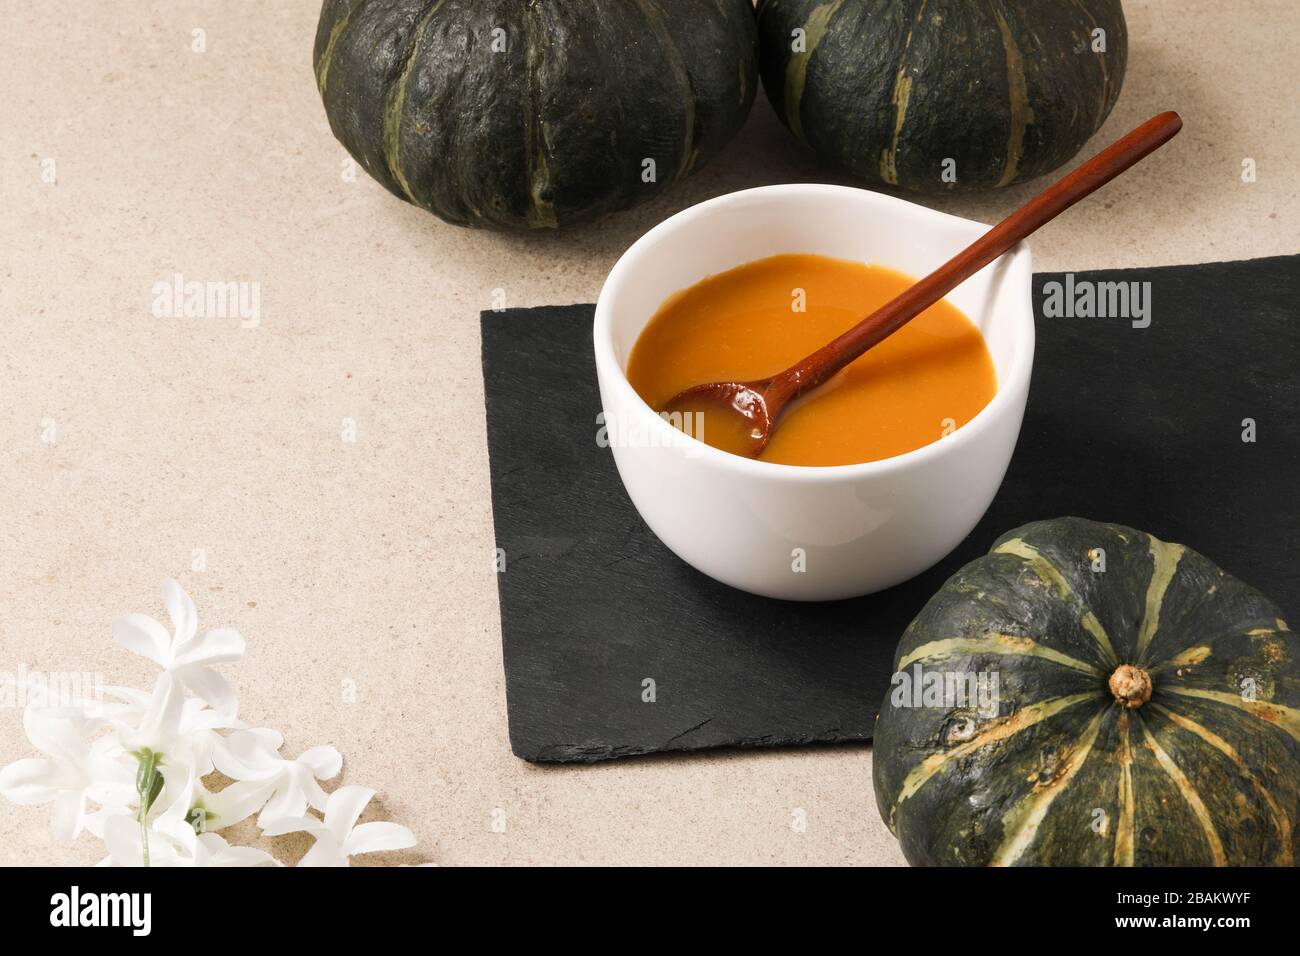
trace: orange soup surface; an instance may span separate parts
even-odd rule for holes
[[[765,258],[708,278],[672,296],[660,308],[640,336],[629,358],[628,380],[641,397],[657,412],[682,389],[713,381],[753,381],[777,374],[821,347],[914,283],[908,276],[883,267],[813,255],[795,254]],[[787,408],[760,460],[794,465],[825,466],[868,462],[896,456],[931,443],[967,423],[990,401],[996,390],[996,373],[981,334],[966,316],[945,300],[932,306],[817,389]]]

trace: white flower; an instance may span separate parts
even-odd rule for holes
[[[164,811],[146,822],[149,842],[149,866],[236,867],[280,864],[269,854],[256,848],[230,846],[220,835],[204,831],[205,803],[210,797],[194,775],[190,774],[175,790],[174,798]],[[102,865],[123,866],[140,866],[144,858],[142,826],[135,815],[118,815],[106,821],[104,840],[110,854]],[[200,821],[198,831],[192,821],[196,818]]]
[[[159,675],[145,705],[138,711],[128,713],[135,719],[132,724],[120,717],[113,720],[126,752],[136,751],[146,748],[161,753],[173,748],[181,738],[181,722],[185,701],[181,686],[169,671]]]
[[[217,833],[206,832],[198,837],[192,866],[217,867],[281,866],[280,862],[268,853],[253,847],[233,846]]]
[[[29,707],[24,711],[23,722],[29,741],[47,757],[18,760],[0,770],[0,794],[21,806],[54,802],[53,829],[59,839],[75,839],[87,825],[87,801],[93,801],[103,806],[127,806],[134,797],[132,770],[116,740],[107,735],[91,740],[102,724],[77,710],[48,710]]]
[[[411,830],[389,822],[355,823],[375,791],[351,785],[327,796],[318,781],[338,776],[343,757],[331,746],[312,747],[293,760],[280,755],[284,737],[270,728],[249,728],[236,718],[238,701],[232,687],[209,666],[241,658],[245,643],[233,629],[211,630],[199,637],[194,603],[175,580],[163,584],[163,597],[173,625],[173,634],[147,615],[133,614],[114,621],[113,634],[123,646],[158,663],[163,669],[149,692],[123,687],[104,688],[108,697],[61,709],[30,705],[22,715],[28,738],[44,756],[19,760],[0,769],[0,794],[19,805],[54,803],[54,831],[61,838],[73,838],[86,830],[102,840],[109,851],[101,866],[233,866],[280,865],[270,854],[255,848],[234,846],[212,831],[259,813],[257,822],[267,836],[304,830],[317,837],[300,866],[349,865],[350,855],[414,846]],[[214,795],[203,781],[219,771],[235,781]]]
[[[342,757],[332,746],[318,746],[305,751],[295,760],[285,759],[278,752],[283,743],[283,737],[272,729],[237,730],[223,738],[212,753],[216,770],[237,781],[213,796],[214,828],[221,828],[237,822],[260,810],[258,826],[264,828],[271,821],[282,818],[302,818],[309,807],[324,811],[328,797],[316,781],[334,778],[341,771]]]
[[[358,786],[344,786],[330,794],[326,802],[323,821],[309,815],[296,818],[284,818],[270,823],[263,832],[270,836],[300,831],[309,832],[317,838],[315,844],[297,865],[313,867],[350,866],[349,857],[356,854],[409,848],[417,843],[413,834],[407,827],[388,822],[371,822],[357,826],[356,821],[365,807],[375,794],[374,789]]]
[[[158,830],[156,822],[150,826],[150,867],[216,867],[277,866],[281,865],[269,854],[256,848],[233,846],[216,833],[196,834],[192,842],[182,844],[171,836]],[[141,829],[137,820],[132,815],[118,815],[106,821],[104,840],[110,854],[99,865],[119,867],[139,867],[142,863]]]
[[[122,702],[106,705],[107,718],[131,750],[146,747],[169,754],[173,761],[194,767],[198,776],[204,776],[214,771],[213,752],[223,745],[224,739],[219,730],[244,728],[242,722],[209,707],[200,699],[185,699],[171,676],[163,673],[151,693],[123,687],[108,687],[104,691]]]
[[[237,701],[233,690],[225,679],[207,665],[238,660],[242,657],[245,647],[243,639],[233,629],[215,629],[198,636],[197,613],[192,599],[174,579],[168,579],[162,584],[163,599],[173,625],[172,635],[157,621],[147,615],[136,613],[117,618],[113,625],[114,636],[122,646],[155,662],[217,711],[232,717],[236,711]]]

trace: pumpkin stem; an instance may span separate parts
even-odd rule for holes
[[[1132,709],[1140,707],[1149,700],[1152,692],[1152,682],[1147,670],[1133,665],[1125,664],[1118,667],[1109,678],[1109,689],[1119,703],[1128,708]]]

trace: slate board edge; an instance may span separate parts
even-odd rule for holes
[[[514,755],[530,763],[541,765],[562,764],[595,764],[617,759],[651,756],[737,751],[768,751],[795,748],[864,745],[871,743],[871,735],[826,733],[776,739],[776,735],[696,744],[675,745],[670,748],[663,744],[652,746],[615,746],[601,745],[587,747],[575,744],[551,745],[532,752],[521,752],[511,732],[511,750]]]

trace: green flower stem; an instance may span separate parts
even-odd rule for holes
[[[141,828],[143,866],[150,867],[147,815],[163,788],[164,779],[159,769],[163,762],[162,755],[147,748],[132,752],[138,762],[136,781],[136,790],[140,800],[138,818]]]

